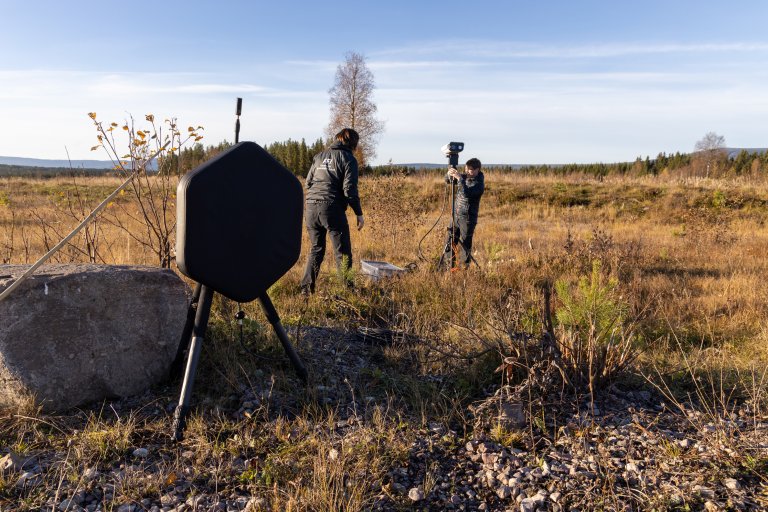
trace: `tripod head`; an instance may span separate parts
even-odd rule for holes
[[[464,142],[449,142],[448,144],[444,145],[441,149],[448,159],[449,161],[449,166],[454,167],[458,166],[458,155],[464,148]]]

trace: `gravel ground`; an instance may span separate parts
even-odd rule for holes
[[[381,481],[374,484],[370,511],[426,510],[488,511],[687,510],[768,510],[768,418],[758,418],[746,403],[727,416],[706,415],[691,406],[684,412],[649,389],[625,389],[617,384],[595,398],[594,403],[578,405],[564,401],[515,408],[525,421],[518,428],[488,429],[499,409],[500,389],[488,389],[488,399],[478,401],[465,413],[477,427],[469,430],[438,422],[428,422],[416,432],[404,458],[394,463]],[[221,465],[202,472],[193,449],[172,445],[167,438],[157,436],[132,447],[114,465],[70,468],[80,478],[61,478],[54,489],[47,475],[60,472],[71,456],[62,452],[18,456],[6,446],[0,466],[6,484],[4,496],[48,495],[45,511],[248,511],[269,510],[266,497],[249,493],[245,486],[219,484],[236,481],[257,462],[235,452]],[[329,459],[333,459],[339,444],[368,427],[368,411],[381,397],[368,396],[363,369],[378,368],[383,358],[381,347],[355,335],[331,329],[304,328],[299,349],[314,378],[309,392],[318,403],[335,407],[335,426],[329,435]],[[221,411],[234,421],[246,421],[269,407],[271,415],[288,417],[299,411],[306,394],[295,391],[298,384],[291,376],[283,377],[290,385],[276,386],[267,367],[224,401],[237,404]],[[164,399],[153,393],[108,404],[120,417],[138,409],[144,418],[169,418],[176,404],[167,392]],[[147,487],[155,482],[154,498],[127,498],[131,488]],[[10,497],[0,504],[1,511],[26,508]],[[435,382],[439,376],[417,377]],[[540,408],[548,408],[540,421]],[[168,467],[181,468],[168,475]]]

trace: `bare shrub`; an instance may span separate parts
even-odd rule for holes
[[[421,215],[424,211],[424,207],[420,202],[418,196],[412,193],[410,184],[404,174],[394,174],[387,176],[380,176],[365,181],[365,189],[364,205],[371,222],[367,225],[376,239],[382,242],[386,241],[389,251],[394,251],[400,244],[411,242],[407,235],[423,222]],[[376,249],[380,251],[387,251],[387,246]]]
[[[189,127],[186,133],[182,133],[175,118],[167,119],[161,124],[156,122],[154,115],[149,114],[144,117],[148,127],[139,127],[133,116],[121,126],[114,122],[105,127],[103,123],[97,120],[95,113],[90,113],[97,131],[98,144],[91,150],[103,148],[113,162],[116,170],[126,177],[134,175],[131,188],[135,201],[130,203],[117,202],[116,213],[106,217],[107,221],[124,231],[132,240],[152,253],[161,267],[169,268],[173,258],[172,249],[175,237],[176,218],[175,203],[176,188],[181,172],[181,149],[188,141],[197,142],[203,138],[199,133],[202,127]],[[118,148],[122,144],[116,140],[117,127],[127,136],[128,153],[122,155]],[[137,224],[142,229],[136,230]]]

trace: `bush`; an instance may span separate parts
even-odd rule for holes
[[[573,385],[588,385],[591,390],[601,387],[626,368],[636,356],[635,335],[632,327],[627,321],[628,305],[622,301],[616,290],[618,283],[615,279],[604,280],[601,271],[601,262],[595,259],[590,277],[581,277],[574,291],[566,280],[558,280],[555,287],[561,306],[556,315],[557,322],[556,335],[566,371]]]

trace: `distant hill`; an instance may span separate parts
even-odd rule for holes
[[[741,151],[745,151],[750,154],[763,154],[768,152],[768,148],[723,148],[727,153],[729,158],[736,158]]]
[[[99,160],[60,160],[14,157],[0,156],[0,164],[14,166],[22,166],[44,168],[62,168],[83,169],[111,169],[113,166],[112,162]]]
[[[442,164],[426,163],[414,163],[392,164],[400,167],[412,167],[418,169],[430,169],[447,168],[447,162]],[[523,164],[484,164],[481,166],[485,169],[491,169],[497,167],[510,167],[516,169],[523,167]],[[460,163],[460,167],[464,168],[463,167],[463,163]]]

